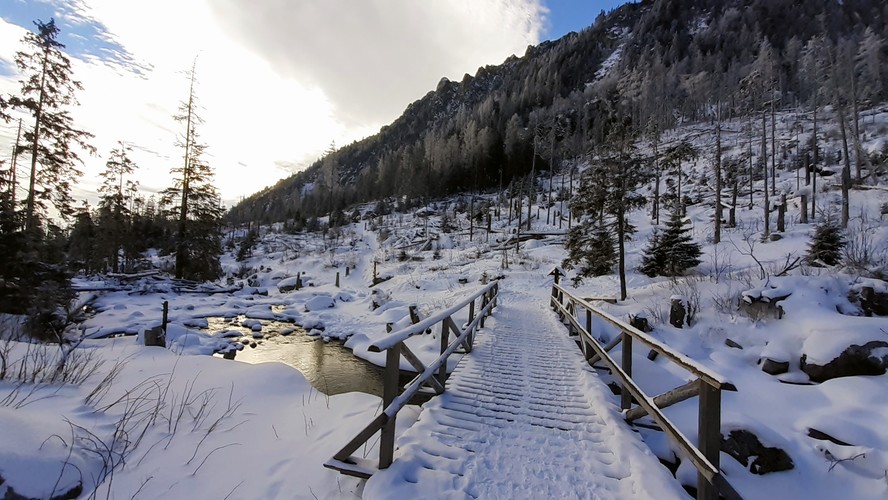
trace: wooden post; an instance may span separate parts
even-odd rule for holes
[[[800,223],[805,224],[809,222],[808,218],[807,203],[807,195],[802,194],[801,197]]]
[[[301,272],[298,272],[297,274],[296,285],[295,284],[296,288],[297,291],[301,289],[302,285]]]
[[[346,266],[345,271],[345,276],[348,277],[350,272],[350,267],[348,266]]]
[[[477,299],[472,299],[472,300],[469,304],[469,311],[467,324],[469,324],[474,320],[475,316],[475,300]]]
[[[440,341],[440,354],[443,354],[447,348],[449,343],[449,330],[448,323],[446,320],[441,322]],[[443,386],[446,381],[447,375],[447,365],[446,361],[440,366],[438,373],[438,380]]]
[[[780,204],[778,208],[777,227],[778,232],[785,232],[785,224],[786,202],[786,195],[787,194],[783,193],[780,200]]]
[[[489,295],[490,291],[488,290],[482,294],[482,298],[481,307],[482,311],[483,311],[489,302]],[[487,314],[482,312],[479,324],[480,328],[484,328],[484,324]]]
[[[401,348],[401,344],[399,343],[387,350],[386,359],[386,366],[384,374],[383,408],[388,407],[398,395],[400,354]],[[379,464],[379,469],[384,469],[390,466],[393,460],[395,432],[396,415],[391,415],[381,430]]]
[[[593,336],[592,331],[592,311],[588,309],[586,311],[586,330],[589,335],[589,336]]]
[[[168,310],[169,306],[168,301],[164,301],[162,305],[162,326],[164,337],[167,331],[168,317]]]
[[[721,439],[720,423],[721,417],[721,390],[713,387],[700,379],[699,385],[698,447],[702,454],[718,469],[720,465],[719,458]],[[697,500],[717,500],[719,495],[716,487],[710,483],[703,475],[698,473]]]
[[[335,285],[338,289],[340,286],[340,273],[338,270],[336,273],[335,284]]]
[[[622,368],[628,377],[632,377],[632,336],[625,332],[622,332]],[[631,408],[632,397],[625,384],[623,384],[621,390],[621,410],[627,410]]]

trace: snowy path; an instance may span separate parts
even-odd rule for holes
[[[684,496],[683,490],[621,418],[608,398],[609,390],[585,363],[578,349],[551,311],[547,311],[545,297],[531,296],[513,282],[502,287],[500,303],[484,331],[477,338],[474,352],[464,357],[447,383],[447,392],[426,404],[417,422],[397,442],[398,449],[393,466],[374,475],[367,483],[364,498],[667,498]]]

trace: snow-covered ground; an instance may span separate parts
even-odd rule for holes
[[[241,263],[226,255],[223,264],[236,291],[214,294],[183,293],[174,283],[150,276],[135,280],[124,290],[83,292],[95,312],[71,334],[87,337],[66,362],[68,381],[52,380],[59,348],[0,340],[0,352],[9,368],[0,383],[0,493],[47,499],[82,484],[82,494],[118,498],[350,498],[362,495],[363,482],[324,469],[321,465],[373,418],[381,405],[378,397],[356,393],[325,397],[295,369],[278,363],[248,364],[207,355],[231,349],[272,349],[276,334],[306,335],[342,340],[356,355],[382,365],[384,355],[367,352],[370,343],[410,323],[410,305],[423,318],[479,288],[482,277],[501,280],[503,290],[522,290],[523,309],[538,309],[550,294],[551,270],[565,258],[561,235],[504,245],[516,219],[508,220],[508,204],[492,216],[492,234],[476,224],[470,241],[466,197],[435,201],[417,216],[417,210],[367,218],[323,235],[290,235],[266,227],[252,257]],[[745,497],[876,498],[888,497],[888,376],[852,376],[811,383],[800,362],[825,364],[850,346],[888,340],[888,317],[864,317],[855,296],[865,285],[888,294],[888,284],[854,270],[803,265],[777,277],[787,262],[804,257],[815,223],[801,224],[798,212],[795,170],[779,170],[777,188],[790,197],[786,230],[778,241],[762,240],[761,207],[738,206],[738,228],[724,228],[722,244],[711,244],[712,180],[708,170],[714,138],[710,126],[690,125],[666,137],[687,137],[704,153],[686,168],[682,191],[696,202],[687,208],[695,239],[703,245],[702,263],[687,278],[649,278],[635,271],[653,227],[648,208],[631,214],[637,231],[627,245],[629,300],[603,307],[620,318],[643,314],[654,328],[652,335],[731,380],[739,391],[723,394],[722,431],[751,430],[765,446],[783,449],[794,464],[790,470],[760,475],[726,454],[720,459],[727,478]],[[881,185],[851,191],[851,240],[867,247],[871,254],[869,274],[884,273],[888,262],[888,222],[880,211],[888,201],[884,177]],[[633,368],[641,386],[652,395],[682,385],[684,375],[638,351]],[[870,111],[864,121],[865,150],[883,149],[888,112]],[[818,179],[817,207],[820,218],[839,206],[838,175]],[[669,298],[684,296],[698,309],[692,324],[680,330],[669,325]],[[782,299],[783,319],[737,308],[743,296]],[[665,410],[686,435],[696,435],[696,401],[690,400]],[[163,301],[169,302],[168,348],[144,347],[142,331],[160,325]],[[619,288],[615,275],[589,279],[576,292],[582,296],[616,296]],[[411,349],[427,361],[436,356],[436,332],[409,339]],[[534,231],[555,232],[568,228],[566,219],[546,224],[546,205],[532,207]],[[660,433],[644,430],[641,434],[658,457],[674,462],[673,452]],[[725,124],[727,155],[743,151],[743,122]],[[796,136],[794,113],[780,114],[778,133],[787,143]],[[761,369],[765,359],[788,363],[785,374],[769,375]],[[120,284],[109,279],[80,279],[76,285],[87,289]],[[676,474],[684,484],[695,485],[694,470],[683,461]],[[830,153],[838,149],[838,133],[826,127],[823,142]],[[617,415],[616,397],[602,392],[590,397],[611,404],[603,410]],[[418,407],[399,415],[400,433],[416,419]],[[22,357],[45,371],[28,376],[35,369],[20,371]],[[230,327],[202,329],[219,318],[231,320]],[[802,119],[799,136],[804,142],[811,129]],[[77,375],[77,367],[95,367],[95,373]],[[138,335],[100,339],[119,332]],[[833,154],[826,168],[839,168]],[[753,196],[759,205],[761,181]],[[453,230],[441,227],[445,215]],[[3,328],[7,339],[17,328]]]

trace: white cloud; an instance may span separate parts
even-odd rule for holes
[[[330,0],[311,2],[295,2],[288,0],[217,0],[210,4],[221,25],[229,29],[233,35],[272,63],[281,74],[307,80],[323,88],[334,104],[337,117],[351,124],[371,124],[386,123],[397,117],[407,104],[434,88],[442,76],[458,79],[485,64],[498,64],[512,53],[522,53],[527,45],[537,43],[542,29],[542,8],[538,1],[486,0],[417,1],[413,0]]]
[[[181,154],[174,146],[178,127],[171,117],[188,90],[184,74],[197,56],[198,93],[205,122],[201,129],[223,198],[229,204],[288,175],[279,165],[308,165],[332,142],[343,144],[375,132],[402,112],[406,105],[435,87],[441,75],[456,79],[484,64],[498,64],[511,53],[520,53],[539,38],[543,12],[537,0],[458,0],[440,1],[384,0],[295,2],[288,0],[155,0],[151,2],[122,2],[118,0],[77,0],[71,20],[104,24],[109,38],[126,49],[138,68],[90,57],[75,61],[75,77],[85,85],[75,115],[79,126],[95,134],[100,158],[89,158],[80,191],[85,195],[94,190],[106,155],[119,139],[138,145],[135,155],[140,167],[139,180],[145,189],[155,191],[169,185],[169,169]],[[0,58],[10,62],[12,52],[20,48],[21,29],[0,20]],[[14,79],[0,77],[0,91],[16,90]],[[9,133],[5,129],[0,141],[8,143]]]

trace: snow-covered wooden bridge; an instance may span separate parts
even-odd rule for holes
[[[495,282],[452,308],[392,336],[373,348],[388,353],[388,366],[397,366],[401,354],[421,373],[398,395],[396,374],[389,376],[384,411],[360,434],[324,465],[347,474],[369,478],[364,490],[365,498],[682,498],[687,494],[615,409],[611,394],[590,365],[591,349],[577,350],[576,337],[569,337],[562,323],[546,304],[518,289],[501,293]],[[403,339],[440,323],[443,357],[426,367],[403,345]],[[398,438],[396,452],[394,444],[394,417],[414,394],[430,388],[440,395],[425,404],[417,422]],[[381,432],[379,469],[373,462],[352,455],[377,432]],[[458,349],[466,353],[445,383],[443,369],[447,356]],[[575,306],[563,307],[561,316],[570,315],[573,332],[578,325]],[[468,309],[468,322],[459,328],[452,316]],[[703,487],[697,497],[714,497],[716,489]],[[486,319],[487,326],[475,337],[476,331],[497,304],[497,314]],[[727,496],[736,495],[727,485]],[[556,304],[554,288],[552,305]]]

